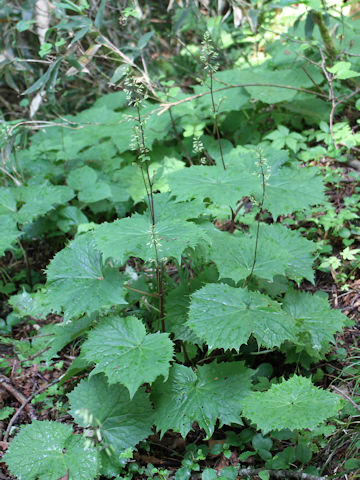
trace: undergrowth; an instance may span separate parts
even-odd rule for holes
[[[335,387],[331,392],[319,365],[334,353],[335,337],[357,320],[330,306],[327,294],[314,286],[323,275],[332,278],[339,290],[347,293],[355,281],[359,263],[358,172],[348,169],[348,183],[353,190],[336,204],[329,194],[342,186],[334,166],[350,164],[360,142],[356,122],[336,117],[359,108],[359,62],[356,43],[360,38],[360,24],[312,2],[301,2],[303,12],[282,37],[273,36],[261,58],[261,26],[267,31],[274,20],[274,11],[266,3],[258,5],[257,22],[249,9],[249,55],[235,57],[237,32],[219,18],[203,15],[195,8],[174,9],[174,32],[182,31],[194,40],[182,46],[174,60],[194,67],[195,76],[185,76],[186,89],[174,83],[173,67],[165,64],[155,82],[140,74],[133,61],[111,78],[116,90],[97,99],[92,106],[74,114],[37,124],[38,131],[27,140],[26,122],[11,119],[3,123],[3,181],[0,198],[0,248],[7,270],[1,269],[1,290],[4,300],[3,342],[12,347],[21,365],[62,370],[58,357],[69,343],[74,349],[73,363],[48,386],[32,393],[21,408],[39,404],[54,410],[54,419],[70,414],[71,423],[36,419],[18,429],[10,406],[0,410],[3,420],[9,419],[3,440],[5,444],[15,434],[2,460],[16,478],[28,480],[166,478],[236,479],[237,475],[286,478],[316,478],[327,472],[328,461],[321,459],[321,452],[338,440],[337,426],[349,427],[359,407],[348,391]],[[171,436],[188,441],[178,467],[159,468],[136,461],[152,443]],[[56,92],[57,74],[66,54],[51,59],[50,53],[63,46],[53,41],[42,45],[41,56],[51,61],[48,71],[27,88],[26,95],[50,88]],[[346,442],[345,472],[359,469],[356,457],[359,440],[354,427]],[[93,31],[87,3],[66,1],[57,11],[69,9],[90,22],[76,41]],[[28,253],[40,239],[47,239],[48,251],[39,268],[33,269]],[[343,383],[359,379],[358,354],[348,358]],[[34,326],[28,340],[11,339],[11,331],[24,322]],[[11,377],[9,356],[2,359],[2,385]],[[138,49],[142,51],[160,31],[150,30]],[[221,454],[226,466],[214,470],[210,459]],[[104,20],[96,15],[94,27],[99,35]],[[23,258],[26,270],[16,272],[16,262]],[[202,34],[193,31],[199,17]],[[45,280],[40,269],[48,262]],[[123,11],[130,18],[137,9]],[[148,73],[143,54],[141,68]],[[329,28],[337,34],[329,38]]]

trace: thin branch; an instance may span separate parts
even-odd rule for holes
[[[360,411],[360,406],[354,401],[353,401],[351,397],[346,394],[338,388],[335,386],[333,385],[329,387],[334,390],[339,394],[345,399],[351,403],[354,407],[356,409],[359,411]]]
[[[159,294],[158,293],[146,292],[144,291],[133,287],[128,284],[125,284],[124,287],[132,291],[142,294],[142,295],[151,297],[155,298],[159,298]]]
[[[214,93],[234,88],[248,87],[252,87],[256,86],[260,87],[264,87],[283,88],[297,91],[328,99],[328,96],[319,92],[315,92],[311,90],[287,85],[279,84],[257,83],[244,83],[240,84],[229,84],[223,87],[219,88],[213,90]],[[199,93],[185,98],[174,102],[164,103],[159,104],[162,108],[158,111],[157,115],[161,115],[168,110],[168,109],[181,104],[189,102],[201,97],[211,94],[211,90]]]

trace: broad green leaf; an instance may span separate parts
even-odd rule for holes
[[[297,68],[292,70],[286,69],[275,71],[268,70],[262,66],[254,69],[239,71],[236,84],[257,84],[260,86],[246,86],[245,90],[250,94],[253,99],[259,100],[267,104],[280,103],[278,102],[289,101],[293,99],[297,93],[296,88],[307,86],[312,86],[306,74]],[[286,87],[293,87],[293,89]]]
[[[191,166],[167,177],[171,191],[176,196],[178,200],[189,200],[193,198],[198,198],[202,200],[208,197],[215,205],[225,205],[235,207],[237,201],[244,196],[254,192],[260,192],[260,183],[258,178],[250,172],[242,169],[240,165],[235,167],[231,166],[224,170],[222,166]]]
[[[250,145],[245,147],[239,146],[234,148],[225,156],[226,166],[230,168],[245,170],[254,177],[258,177],[256,183],[260,186],[261,184],[259,162],[259,156],[260,152],[263,159],[266,159],[266,170],[272,175],[276,175],[282,166],[289,161],[289,152],[286,150],[276,149],[267,143],[264,142],[258,145]]]
[[[66,233],[73,229],[78,227],[82,223],[88,223],[88,218],[84,215],[80,209],[71,205],[67,205],[67,206],[60,208],[57,213],[60,219],[57,221],[57,225],[62,231]]]
[[[80,191],[78,195],[79,200],[85,203],[92,203],[100,201],[112,197],[112,189],[107,183],[103,182],[97,182],[96,184]]]
[[[85,166],[80,168],[73,170],[68,177],[67,180],[68,185],[75,190],[79,190],[78,196],[79,200],[86,203],[93,203],[111,197],[112,193],[111,187],[106,183],[97,181],[98,177],[96,170],[87,166]]]
[[[32,424],[23,425],[14,439],[2,460],[7,464],[11,473],[19,480],[57,480],[69,471],[69,480],[94,480],[98,476],[99,464],[97,450],[93,447],[85,448],[85,439],[80,435],[74,435],[70,425],[55,422],[43,421],[33,421]]]
[[[288,159],[288,155],[282,150],[278,150],[268,146],[261,145],[261,154],[263,165],[263,172],[269,176],[266,182],[264,208],[270,211],[273,215],[275,219],[281,214],[287,214],[299,210],[307,209],[312,205],[327,203],[324,194],[324,183],[316,168],[311,167],[303,168],[298,168],[295,166],[288,167],[284,166]],[[243,194],[256,197],[257,202],[260,202],[262,197],[261,178],[261,168],[259,164],[259,148],[249,148],[247,152],[241,151],[237,153],[237,149],[230,153],[227,161],[228,169],[240,172],[252,178]]]
[[[40,290],[34,293],[29,293],[25,290],[22,292],[15,295],[11,296],[9,304],[13,307],[14,311],[22,316],[29,316],[40,319],[43,318],[45,319],[47,315],[51,310],[51,306],[45,292]]]
[[[223,284],[209,284],[192,294],[189,314],[189,319],[186,324],[201,339],[207,342],[210,349],[220,348],[229,349],[239,349],[241,345],[247,342],[251,334],[255,336],[259,344],[269,347],[279,346],[286,340],[294,340],[296,331],[294,320],[281,309],[281,305],[268,297],[259,293],[249,291],[245,288],[236,288]]]
[[[299,282],[304,278],[312,282],[314,278],[314,272],[312,268],[313,258],[312,253],[315,248],[314,243],[302,237],[300,233],[291,230],[279,224],[269,225],[261,222],[259,229],[254,275],[260,278],[271,281],[277,275],[287,276]],[[237,232],[230,234],[219,230],[212,226],[208,226],[204,229],[211,240],[211,245],[208,256],[216,264],[221,278],[230,278],[237,282],[245,278],[250,274],[254,262],[257,226],[251,226],[249,233]]]
[[[16,218],[19,223],[28,223],[38,216],[43,215],[52,209],[56,204],[63,204],[71,200],[74,196],[73,190],[66,186],[56,186],[48,184],[42,185],[32,185],[17,187],[16,192],[17,202],[25,203],[16,214]]]
[[[304,278],[311,282],[314,282],[314,271],[312,267],[313,261],[313,253],[316,249],[316,245],[302,236],[298,231],[289,229],[279,224],[271,224],[273,225],[262,224],[260,232],[260,245],[261,243],[261,237],[266,241],[270,241],[277,246],[278,249],[286,253],[288,260],[285,272],[288,277],[299,283]],[[255,227],[253,228],[252,233],[254,238]]]
[[[206,207],[204,203],[198,200],[187,202],[177,202],[173,196],[169,193],[162,193],[160,194],[155,194],[153,198],[155,217],[155,221],[169,222],[173,221],[174,218],[178,220],[184,220],[195,219],[207,213]],[[147,212],[150,219],[149,208]]]
[[[339,397],[327,391],[318,388],[313,385],[310,379],[303,377],[294,375],[292,378],[279,384],[273,384],[269,390],[265,392],[254,392],[243,401],[243,415],[256,424],[258,428],[265,434],[273,430],[291,429],[289,430],[309,429],[313,429],[328,418],[337,414],[337,412],[340,406]]]
[[[191,166],[167,177],[172,193],[180,201],[198,198],[202,200],[209,199],[217,206],[225,206],[232,207],[234,211],[236,204],[243,196],[254,196],[259,203],[262,197],[262,190],[261,169],[259,165],[259,154],[253,149],[243,150],[235,149],[225,157],[226,171],[221,165],[213,166]],[[287,159],[282,150],[278,150],[264,146],[262,150],[263,170],[269,177],[266,182],[264,208],[270,211],[275,219],[281,214],[287,214],[299,210],[305,209],[312,205],[325,203],[324,188],[323,182],[316,168],[298,168],[281,166]]]
[[[152,397],[155,407],[155,424],[163,435],[169,429],[180,433],[184,438],[192,427],[193,422],[197,422],[200,428],[204,429],[209,438],[214,431],[216,420],[219,419],[221,425],[235,423],[241,424],[241,407],[244,397],[250,394],[252,371],[245,367],[243,362],[232,362],[230,363],[213,363],[198,367],[196,374],[191,368],[180,365],[174,365],[170,371],[169,378],[165,384],[159,380],[155,382],[152,389]]]
[[[95,185],[98,177],[97,171],[88,166],[84,166],[79,168],[72,170],[67,178],[67,182],[68,186],[75,190],[83,190]]]
[[[190,288],[186,285],[182,284],[170,291],[166,297],[165,302],[165,307],[166,311],[165,322],[167,330],[174,334],[174,339],[176,340],[180,339],[183,341],[200,344],[203,343],[190,329],[186,324],[188,310],[190,303]]]
[[[317,174],[317,170],[313,168],[292,168],[284,167],[275,175],[271,175],[266,186],[265,199],[264,208],[270,211],[276,220],[282,214],[288,214],[300,210],[306,209],[313,205],[324,204],[326,200],[324,193],[324,186],[322,178]],[[259,202],[261,196],[255,195]]]
[[[330,308],[328,300],[325,296],[318,294],[312,295],[309,293],[291,290],[286,293],[283,307],[292,316],[296,323],[297,335],[297,344],[304,345],[310,355],[320,351],[327,348],[329,344],[334,341],[333,335],[337,332],[341,331],[347,318],[340,310]]]
[[[194,278],[187,281],[181,282],[179,286],[169,291],[165,298],[165,306],[166,314],[165,319],[166,329],[174,334],[174,340],[180,339],[186,342],[197,344],[201,344],[202,342],[190,329],[186,324],[190,302],[190,294],[201,287],[205,284],[211,282],[216,282],[218,279],[218,275],[215,267],[212,266],[205,269],[198,275]]]
[[[0,256],[2,256],[15,242],[22,234],[17,227],[17,223],[14,217],[9,215],[0,215]]]
[[[123,286],[126,277],[116,269],[110,267],[104,263],[101,253],[97,250],[92,235],[89,233],[78,237],[56,255],[47,268],[47,298],[52,310],[56,312],[64,312],[65,320],[76,317],[84,313],[89,313],[105,308],[109,308],[113,305],[125,304],[125,290]]]
[[[164,260],[170,258],[175,258],[180,262],[183,251],[188,247],[194,247],[206,239],[205,233],[196,225],[190,222],[186,222],[176,219],[169,221],[158,221],[154,227],[147,214],[141,215],[136,214],[131,217],[124,218],[111,223],[104,223],[95,229],[94,237],[97,245],[106,258],[114,258],[123,264],[130,256],[139,257],[146,261],[155,261],[157,256],[159,260]]]
[[[133,447],[152,433],[151,429],[153,424],[153,413],[149,398],[143,389],[139,390],[131,400],[128,392],[123,386],[115,384],[109,386],[104,375],[96,375],[88,379],[82,380],[68,396],[71,404],[71,414],[79,425],[83,427],[90,426],[85,421],[84,412],[88,413],[88,417],[92,415],[95,422],[100,426],[100,430],[105,444],[113,447],[116,456],[126,449]]]
[[[132,398],[142,383],[151,383],[160,375],[167,378],[170,365],[173,355],[173,345],[167,334],[163,333],[147,334],[142,321],[133,316],[123,317],[114,316],[103,320],[94,330],[89,333],[88,339],[83,346],[83,351],[88,360],[97,364],[93,373],[105,372],[110,384],[119,382],[127,387]]]
[[[15,188],[10,188],[0,187],[0,219],[4,215],[11,213],[15,213],[16,211],[16,203]]]
[[[237,282],[248,277],[252,269],[254,261],[256,239],[255,232],[251,235],[243,233],[239,234],[235,233],[230,235],[228,232],[223,232],[212,226],[206,230],[213,244],[209,250],[209,258],[215,262],[219,272],[220,278],[230,278]],[[279,247],[275,242],[263,235],[263,230],[264,224],[260,224],[259,239],[257,249],[256,261],[254,271],[254,275],[268,280],[272,280],[274,276],[284,274],[289,262],[289,256],[287,251]]]
[[[184,168],[184,162],[175,158],[166,157],[160,162],[154,162],[149,165],[149,174],[153,184],[153,191],[165,192],[169,191],[169,186],[167,178],[168,174],[175,173]],[[136,204],[137,203],[147,198],[147,195],[141,170],[138,165],[130,165],[121,169],[118,173],[115,178],[121,181],[129,194]]]

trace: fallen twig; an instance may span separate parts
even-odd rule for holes
[[[282,479],[293,478],[293,479],[310,480],[327,480],[328,476],[318,476],[305,473],[301,471],[273,470],[267,470],[267,471],[271,477]],[[254,476],[258,475],[261,471],[265,470],[260,468],[256,470],[250,467],[242,469],[238,470],[238,476]]]
[[[26,397],[13,386],[9,378],[4,375],[0,375],[0,386],[14,397],[21,404],[22,404],[27,400]],[[37,419],[34,408],[30,405],[28,405],[27,411],[31,420]]]
[[[27,358],[21,361],[21,363],[28,362],[26,361],[31,361],[40,356],[44,353],[50,349],[50,346],[48,346],[36,353],[31,355]]]
[[[7,427],[6,431],[4,435],[3,442],[7,442],[10,434],[10,431],[15,422],[20,414],[23,410],[34,397],[41,393],[60,381],[63,377],[66,374],[62,374],[59,378],[45,386],[40,388],[27,398],[23,397],[24,398],[24,402],[22,404],[15,413],[11,419]],[[2,375],[0,378],[3,377]]]

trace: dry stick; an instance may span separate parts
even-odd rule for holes
[[[48,346],[36,353],[31,355],[27,358],[21,361],[20,363],[25,363],[23,362],[31,361],[38,357],[50,349],[50,346]],[[34,338],[36,337],[32,337],[30,338]]]
[[[10,434],[10,430],[20,414],[23,410],[34,397],[46,390],[60,381],[66,375],[64,374],[57,379],[49,384],[45,386],[40,388],[35,392],[27,398],[24,397],[24,401],[13,416],[10,421],[5,432],[3,440],[5,442],[7,442]]]
[[[252,267],[249,275],[245,280],[243,284],[243,288],[245,287],[247,283],[249,283],[252,277],[255,268],[257,257],[258,244],[259,236],[259,232],[261,219],[261,215],[263,212],[263,207],[265,200],[266,181],[265,177],[265,173],[263,168],[262,159],[262,155],[260,152],[259,157],[259,165],[261,170],[262,184],[262,197],[260,205],[260,207],[258,215],[256,235],[255,243],[254,256]]]
[[[297,471],[273,470],[266,470],[269,474],[272,477],[280,479],[286,479],[290,478],[302,480],[326,480],[329,478],[326,476],[318,476],[305,473],[301,471]],[[248,468],[240,469],[237,473],[239,477],[244,476],[257,476],[261,472],[265,470],[260,468],[256,469],[249,467]]]
[[[326,61],[325,56],[321,48],[319,49],[322,60],[320,65],[328,84],[329,94],[329,100],[332,106],[329,117],[329,127],[331,138],[333,142],[335,149],[338,149],[338,145],[336,143],[334,138],[333,125],[334,115],[336,107],[336,103],[334,91],[332,82],[333,82],[334,75],[326,70]]]
[[[264,87],[283,88],[297,91],[309,94],[328,99],[327,95],[319,92],[315,92],[311,90],[287,85],[279,84],[257,83],[243,83],[241,84],[227,84],[226,86],[219,88],[213,90],[214,93],[234,88],[251,87],[253,86]],[[199,93],[174,102],[164,103],[159,104],[162,108],[158,111],[157,115],[160,115],[167,111],[168,109],[181,104],[186,103],[201,97],[211,94],[211,90]]]
[[[356,402],[352,400],[352,398],[342,391],[335,386],[332,385],[330,388],[334,390],[339,394],[353,405],[356,410],[360,411],[360,407]]]
[[[217,140],[220,154],[224,170],[226,170],[221,142],[220,131],[219,131],[217,110],[216,108],[213,91],[213,74],[211,70],[210,73],[210,87],[211,97],[212,107],[214,118],[216,132],[217,136]]]
[[[15,177],[3,167],[0,166],[0,171],[4,173],[6,175],[13,181],[16,186],[20,186],[22,183]]]
[[[9,378],[4,375],[0,374],[0,386],[14,397],[21,405],[25,403],[27,406],[26,397],[13,386]],[[32,406],[28,406],[27,412],[31,420],[37,419],[34,409]],[[4,439],[4,441],[8,441],[6,440]]]

